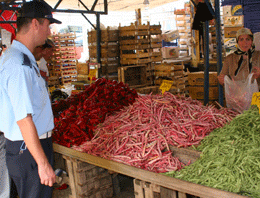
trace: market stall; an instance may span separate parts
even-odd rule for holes
[[[227,192],[220,190],[188,182],[159,174],[137,168],[120,163],[98,157],[77,151],[73,149],[69,148],[56,144],[54,144],[54,151],[63,155],[64,156],[68,157],[100,167],[104,168],[108,170],[135,178],[158,186],[164,188],[172,190],[171,195],[176,191],[178,192],[178,196],[182,198],[186,198],[188,194],[196,196],[203,198],[241,198],[246,197],[233,193]],[[72,189],[72,194],[76,194],[76,186],[75,189]],[[160,197],[166,197],[161,194]],[[152,191],[154,189],[149,189]],[[74,184],[77,185],[77,183]]]

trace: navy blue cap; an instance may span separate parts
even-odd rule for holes
[[[18,11],[17,18],[45,18],[49,20],[51,22],[49,23],[54,23],[61,24],[61,21],[58,20],[53,18],[52,11],[52,7],[44,1],[32,1],[24,3],[20,10]]]

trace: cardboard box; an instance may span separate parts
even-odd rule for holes
[[[227,27],[238,27],[236,26],[242,27],[244,24],[244,16],[232,16],[230,17],[224,17],[224,26]]]
[[[224,34],[225,38],[236,38],[236,34],[238,30],[242,28],[243,27],[224,27]]]
[[[232,54],[231,53],[237,49],[237,45],[236,38],[225,38],[224,40],[224,44],[226,53],[226,55]]]
[[[165,58],[178,58],[179,56],[179,47],[163,47],[162,50],[162,57]]]
[[[223,6],[223,16],[225,17],[232,16],[231,13],[231,7],[233,6],[229,5],[225,5],[227,6]]]
[[[179,31],[177,30],[171,31],[173,30],[171,30],[164,32],[162,35],[162,39],[167,42],[169,42],[178,38],[179,38]]]
[[[189,96],[193,99],[200,99],[200,100],[204,99],[204,86],[189,86]],[[218,88],[217,86],[213,87],[214,86],[210,87],[209,88],[209,100],[214,100],[218,99]]]
[[[204,72],[202,71],[200,72],[193,72],[188,74],[188,79],[189,85],[194,86],[203,86],[204,84]],[[218,85],[217,72],[209,72],[209,85]]]
[[[243,10],[242,5],[225,5],[227,6],[223,6],[223,15],[224,17],[233,16],[238,16],[243,15]]]

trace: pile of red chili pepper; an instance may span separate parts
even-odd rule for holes
[[[129,86],[121,82],[113,81],[102,78],[97,80],[93,83],[85,87],[85,90],[77,94],[72,95],[68,98],[64,100],[56,101],[52,106],[53,110],[55,127],[53,131],[53,141],[61,145],[68,147],[75,145],[79,145],[83,142],[88,141],[93,137],[94,131],[98,124],[104,122],[106,116],[111,114],[116,111],[120,110],[121,108],[130,104],[134,103],[136,97],[138,96],[136,91],[129,88]]]
[[[182,96],[173,95],[166,91],[163,96],[159,95],[151,95],[139,96],[134,104],[126,107],[114,115],[107,117],[105,121],[97,127],[95,136],[92,140],[83,144],[79,147],[75,147],[74,149],[107,159],[116,161],[136,167],[158,173],[173,171],[181,169],[184,165],[177,158],[173,157],[169,148],[169,144],[181,147],[186,147],[199,144],[203,138],[216,128],[222,127],[231,120],[238,114],[230,109],[224,108],[218,109],[214,106],[203,106],[201,102]]]

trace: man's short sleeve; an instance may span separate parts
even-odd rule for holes
[[[11,73],[10,71],[9,77],[7,83],[8,94],[10,98],[13,109],[15,120],[18,121],[27,117],[27,114],[34,114],[33,109],[33,91],[32,87],[33,85],[32,70],[34,69],[28,66],[23,66],[14,69],[10,69]]]

